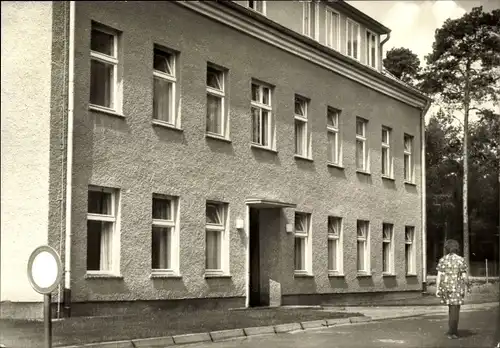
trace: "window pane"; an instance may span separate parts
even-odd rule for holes
[[[357,235],[358,237],[367,238],[368,234],[368,223],[365,221],[358,221],[357,224]]]
[[[295,231],[301,233],[307,233],[306,218],[305,216],[300,214],[296,214],[295,217]]]
[[[404,179],[407,180],[411,180],[411,165],[410,156],[405,154],[404,157]]]
[[[114,56],[114,36],[92,28],[91,37],[91,50],[94,51],[105,54],[109,56]]]
[[[357,120],[356,123],[356,135],[363,136],[364,138],[365,134],[365,129],[364,125],[365,125],[364,121],[360,120]]]
[[[364,156],[364,141],[360,140],[356,140],[356,160],[357,168],[362,170],[365,169]]]
[[[404,141],[404,150],[408,152],[411,152],[412,148],[412,140],[410,136],[406,136],[405,134]]]
[[[260,109],[252,107],[251,109],[252,115],[252,141],[255,143],[260,144],[261,142],[261,137],[260,139],[261,134],[260,121]]]
[[[295,121],[295,141],[296,139],[295,148],[295,153],[299,155],[305,155],[305,151],[304,147],[305,137],[304,130],[305,126],[303,122],[297,121]]]
[[[207,86],[220,90],[223,90],[222,79],[222,72],[210,67],[207,67]]]
[[[262,103],[266,105],[270,105],[270,89],[266,87],[263,87],[263,96]]]
[[[390,272],[390,244],[388,243],[383,243],[383,272]]]
[[[358,36],[359,26],[357,25],[353,25],[353,56],[354,58],[358,58]]]
[[[210,132],[218,134],[222,134],[222,127],[221,123],[222,113],[222,101],[220,97],[214,96],[210,94],[207,94],[207,121],[206,130]]]
[[[262,114],[261,127],[262,125],[261,143],[263,146],[267,146],[269,145],[268,138],[268,112],[264,110],[262,110]]]
[[[382,129],[382,143],[387,144],[389,143],[389,131],[386,129]]]
[[[90,190],[88,193],[88,213],[97,214],[109,215],[113,215],[112,208],[112,194],[109,192],[96,191]]]
[[[352,56],[352,24],[351,22],[347,22],[347,38],[348,42],[347,47],[347,54],[350,56]]]
[[[328,109],[327,114],[327,125],[332,127],[334,128],[338,128],[338,112],[334,110],[330,109]]]
[[[206,207],[206,223],[222,225],[222,218],[221,213],[222,207],[218,205],[214,204],[207,204]]]
[[[95,60],[91,60],[91,75],[90,98],[90,103],[96,105],[112,108],[113,106],[112,100],[113,98],[113,80],[114,66],[100,61]]]
[[[259,86],[255,84],[253,84],[251,85],[252,99],[254,101],[259,102],[261,101],[260,92]]]
[[[172,213],[172,204],[171,200],[158,198],[153,198],[153,211],[152,215],[153,219],[168,220],[173,220]]]
[[[165,52],[155,49],[154,52],[154,68],[155,70],[163,72],[170,75],[175,75],[173,68],[173,55],[169,53]]]
[[[304,101],[298,98],[296,98],[295,101],[295,114],[301,116],[305,116],[305,105]]]
[[[327,132],[328,136],[328,160],[333,163],[337,163],[337,133],[333,132]]]
[[[406,273],[412,272],[413,271],[412,260],[412,245],[410,244],[406,244],[405,247],[405,266]]]
[[[172,233],[172,228],[156,227],[152,227],[152,269],[172,269],[171,257]]]
[[[112,240],[113,222],[108,222],[88,220],[87,223],[87,270],[99,270],[106,271],[111,270],[112,250]]]
[[[357,269],[363,271],[365,270],[365,242],[363,241],[358,241],[357,244]]]
[[[221,250],[222,246],[221,244],[222,240],[220,231],[210,231],[206,230],[206,269],[221,270]]]
[[[305,239],[303,238],[295,238],[295,270],[305,270]]]
[[[387,175],[389,175],[389,157],[388,159],[389,152],[387,148],[382,148],[382,174]]]
[[[392,239],[392,225],[390,224],[383,224],[383,240],[386,240],[391,241]]]
[[[338,270],[337,261],[337,245],[338,241],[336,240],[329,240],[328,243],[328,269],[331,270]]]
[[[414,242],[413,241],[413,229],[414,228],[406,226],[408,227],[405,227],[405,242],[410,243]]]
[[[170,116],[172,111],[171,109],[172,101],[172,86],[171,82],[165,80],[160,78],[154,77],[154,89],[153,112],[153,117],[156,119],[171,123],[173,123],[172,117]]]

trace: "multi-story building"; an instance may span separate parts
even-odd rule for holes
[[[64,278],[54,298],[66,311],[77,314],[96,314],[135,307],[182,304],[231,307],[352,302],[359,296],[397,296],[420,291],[425,280],[424,247],[423,123],[430,99],[386,74],[381,66],[382,46],[389,37],[389,29],[343,1],[223,1],[85,2],[2,2],[2,149],[1,284],[2,316],[38,316],[41,312],[43,298],[31,289],[26,274],[26,263],[33,248],[46,243],[58,251],[64,266]]]

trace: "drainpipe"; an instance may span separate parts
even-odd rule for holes
[[[421,122],[421,194],[421,222],[422,254],[422,292],[426,292],[427,288],[427,284],[426,280],[427,276],[427,256],[426,245],[427,247],[426,238],[426,164],[425,130],[425,117],[427,112],[431,105],[431,101],[429,99],[422,111]]]
[[[73,145],[74,98],[74,84],[75,32],[75,1],[69,1],[69,46],[68,69],[68,106],[67,129],[67,152],[66,175],[66,196],[65,215],[66,219],[65,224],[65,242],[64,291],[63,296],[64,310],[67,316],[71,316],[71,261],[72,229],[72,187]]]
[[[380,43],[379,58],[379,71],[382,71],[383,65],[383,45],[389,40],[391,36],[390,32],[388,32],[386,38]]]

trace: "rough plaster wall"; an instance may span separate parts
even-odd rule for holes
[[[49,164],[50,98],[52,22],[51,2],[2,2],[1,7],[2,34],[1,61],[2,98],[1,127],[1,261],[1,300],[20,301],[42,301],[42,297],[33,290],[29,284],[26,274],[27,261],[31,253],[37,246],[48,242]]]
[[[419,149],[419,111],[381,94],[210,20],[173,3],[166,2],[124,3],[103,2],[96,6],[90,2],[77,3],[76,77],[75,126],[75,164],[73,232],[73,292],[75,301],[185,298],[198,297],[241,296],[246,294],[246,232],[234,229],[234,220],[245,217],[245,198],[262,197],[296,203],[299,211],[312,211],[313,279],[295,279],[293,275],[293,235],[283,233],[281,248],[282,275],[281,286],[283,294],[377,291],[420,289],[420,276],[408,279],[404,274],[404,224],[416,225],[418,256],[420,252],[420,151],[415,151],[417,186],[403,185],[403,132],[415,135],[414,149]],[[87,186],[89,184],[121,188],[121,279],[85,279]],[[121,43],[124,66],[124,118],[88,111],[90,65],[88,59],[91,19],[122,31]],[[181,279],[150,280],[151,193],[162,193],[180,196],[181,211],[180,254]],[[152,52],[156,43],[179,51],[182,132],[152,125]],[[230,240],[231,279],[204,279],[205,203],[206,199],[226,201],[231,207]],[[249,88],[252,77],[276,85],[274,95],[278,154],[250,148]],[[207,61],[229,68],[228,91],[231,143],[205,138],[205,74]],[[295,93],[311,98],[309,128],[312,132],[313,162],[294,159],[293,101]],[[344,217],[344,263],[345,279],[330,279],[327,275],[327,215]],[[344,169],[327,168],[326,105],[342,108],[343,159]],[[366,219],[371,221],[371,278],[356,278],[356,219]],[[355,118],[357,114],[369,120],[368,141],[371,153],[372,176],[355,174]],[[395,223],[396,277],[386,282],[382,277],[382,221]],[[380,134],[382,125],[393,126],[395,182],[382,180],[380,173]],[[286,209],[285,215],[293,224],[293,210]]]

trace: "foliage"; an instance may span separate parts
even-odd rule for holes
[[[384,68],[388,70],[392,74],[399,79],[406,83],[410,84],[414,84],[416,82],[419,73],[421,69],[420,66],[420,61],[417,55],[410,50],[411,49],[400,47],[402,48],[393,48],[387,52],[386,57],[383,61]]]

